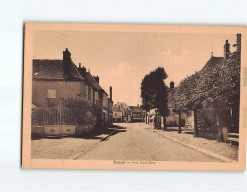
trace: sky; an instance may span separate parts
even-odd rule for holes
[[[33,39],[33,59],[63,59],[63,52],[67,47],[71,54],[72,60],[78,67],[80,63],[88,69],[90,69],[90,73],[95,76],[99,76],[99,81],[102,88],[109,94],[109,87],[112,86],[113,90],[113,99],[114,103],[120,102],[124,102],[129,105],[134,105],[141,104],[140,91],[141,82],[145,75],[160,66],[164,68],[169,77],[165,81],[166,85],[169,86],[170,81],[174,81],[176,87],[182,79],[200,70],[210,58],[213,49],[213,56],[223,57],[223,47],[227,39],[231,45],[230,50],[235,51],[232,46],[236,41],[236,34],[199,34],[152,32],[97,32],[65,31],[35,31]]]

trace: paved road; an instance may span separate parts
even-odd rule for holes
[[[138,160],[161,161],[218,161],[220,160],[211,157],[195,150],[163,137],[153,132],[152,127],[142,123],[123,123],[119,124],[116,124],[126,127],[126,132],[120,132],[110,137],[106,140],[96,145],[88,151],[77,158],[77,159],[94,160]]]

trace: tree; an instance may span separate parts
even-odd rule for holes
[[[224,97],[224,101],[228,104],[231,110],[232,114],[232,127],[231,127],[234,131],[238,131],[239,129],[239,116],[240,96],[240,68],[241,50],[237,50],[236,52],[232,53],[232,54],[229,58],[224,65],[222,69],[222,73],[221,80],[220,79],[221,85],[222,97]]]
[[[174,112],[177,113],[179,116],[179,124],[178,133],[181,133],[181,115],[183,110],[184,112],[184,109],[183,104],[181,100],[183,98],[179,98],[178,93],[179,95],[179,88],[176,88],[172,89],[169,93],[168,97],[169,103],[169,107],[173,113]]]
[[[169,106],[172,110],[180,115],[182,111],[190,110],[194,110],[194,136],[198,136],[198,120],[200,120],[201,128],[215,128],[211,125],[215,123],[216,130],[217,128],[220,135],[221,133],[222,127],[238,129],[239,119],[240,86],[240,50],[239,50],[230,54],[228,59],[222,62],[221,59],[212,57],[201,71],[197,72],[181,81],[178,87],[175,88],[169,92]],[[198,111],[200,111],[200,116],[198,116]],[[181,128],[181,125],[179,125],[179,132]]]
[[[168,87],[166,86],[164,81],[168,76],[165,71],[163,67],[158,67],[158,68],[146,75],[142,81],[141,86],[141,88],[142,108],[146,110],[146,112],[150,111],[150,109],[152,109],[156,108],[160,115],[164,117],[164,128],[166,128],[166,119],[165,121],[166,115],[167,117],[169,113],[168,104]]]
[[[197,85],[199,81],[199,74],[197,71],[196,73],[186,78],[180,82],[179,86],[173,89],[169,92],[169,106],[171,110],[179,115],[179,124],[178,133],[181,133],[181,126],[182,126],[181,122],[182,112],[188,111],[189,110],[193,110],[194,112],[194,136],[198,136],[197,114],[197,110],[200,105],[201,99],[201,98],[198,94]]]

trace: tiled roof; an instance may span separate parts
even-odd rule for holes
[[[68,77],[69,78],[64,78],[63,69],[63,60],[53,60],[41,59],[43,60],[38,59],[34,59],[33,62],[33,79],[44,80],[81,80],[83,79],[79,73],[74,63],[72,62],[70,65],[69,72],[67,73]]]
[[[33,79],[47,79],[58,80],[62,80],[64,79],[63,74],[63,60],[33,60]]]
[[[202,73],[205,71],[209,70],[213,67],[215,66],[219,67],[219,68],[223,66],[225,59],[224,61],[224,57],[211,57],[205,65],[199,72]]]
[[[82,77],[83,78],[97,90],[102,90],[107,96],[107,94],[104,90],[95,79],[91,74],[90,72],[86,72],[86,70],[84,70],[81,68],[77,68],[78,71]]]
[[[89,72],[86,72],[84,78],[97,90],[98,90],[102,89],[100,85],[99,84]]]
[[[72,77],[80,80],[84,80],[81,75],[77,69],[76,65],[73,63],[73,60],[72,63],[72,67],[70,69],[70,76],[72,76]]]

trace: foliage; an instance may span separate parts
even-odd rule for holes
[[[32,125],[42,125],[43,123],[43,110],[39,108],[34,108],[36,109],[32,109],[31,122]]]
[[[197,84],[198,85],[200,80],[200,76],[198,72],[196,72],[196,73],[186,78],[180,82],[179,87],[177,87],[173,89],[169,92],[169,108],[174,112],[178,113],[182,111],[191,110],[195,109],[195,108],[199,107],[200,103],[202,99],[202,95],[198,92]]]
[[[239,103],[240,93],[240,52],[238,51],[232,54],[232,55],[227,61],[222,70],[221,89],[222,93],[225,98],[225,101],[230,104],[232,104]]]
[[[161,115],[166,116],[168,115],[169,111],[167,106],[168,102],[168,96],[167,98],[168,88],[165,84],[164,81],[168,76],[165,71],[163,67],[158,67],[157,69],[153,71],[146,75],[142,81],[141,86],[141,88],[142,108],[148,111],[151,109],[157,108]]]
[[[97,108],[93,106],[92,106],[86,101],[79,98],[68,98],[70,99],[65,99],[62,101],[62,105],[73,110],[74,115],[76,118],[77,122],[79,125],[88,124],[92,124],[94,123],[94,119],[93,115],[96,115],[97,111]]]
[[[228,59],[222,63],[222,62],[217,61],[217,58],[212,57],[202,70],[186,78],[180,82],[179,86],[175,88],[169,92],[169,108],[178,113],[182,111],[191,110],[195,110],[200,111],[198,116],[200,119],[200,125],[201,129],[206,129],[211,126],[215,125],[215,110],[219,110],[221,112],[220,115],[224,115],[231,105],[235,105],[235,107],[238,107],[240,98],[240,52],[236,51],[230,55]],[[222,117],[222,124],[229,122],[229,117]]]

